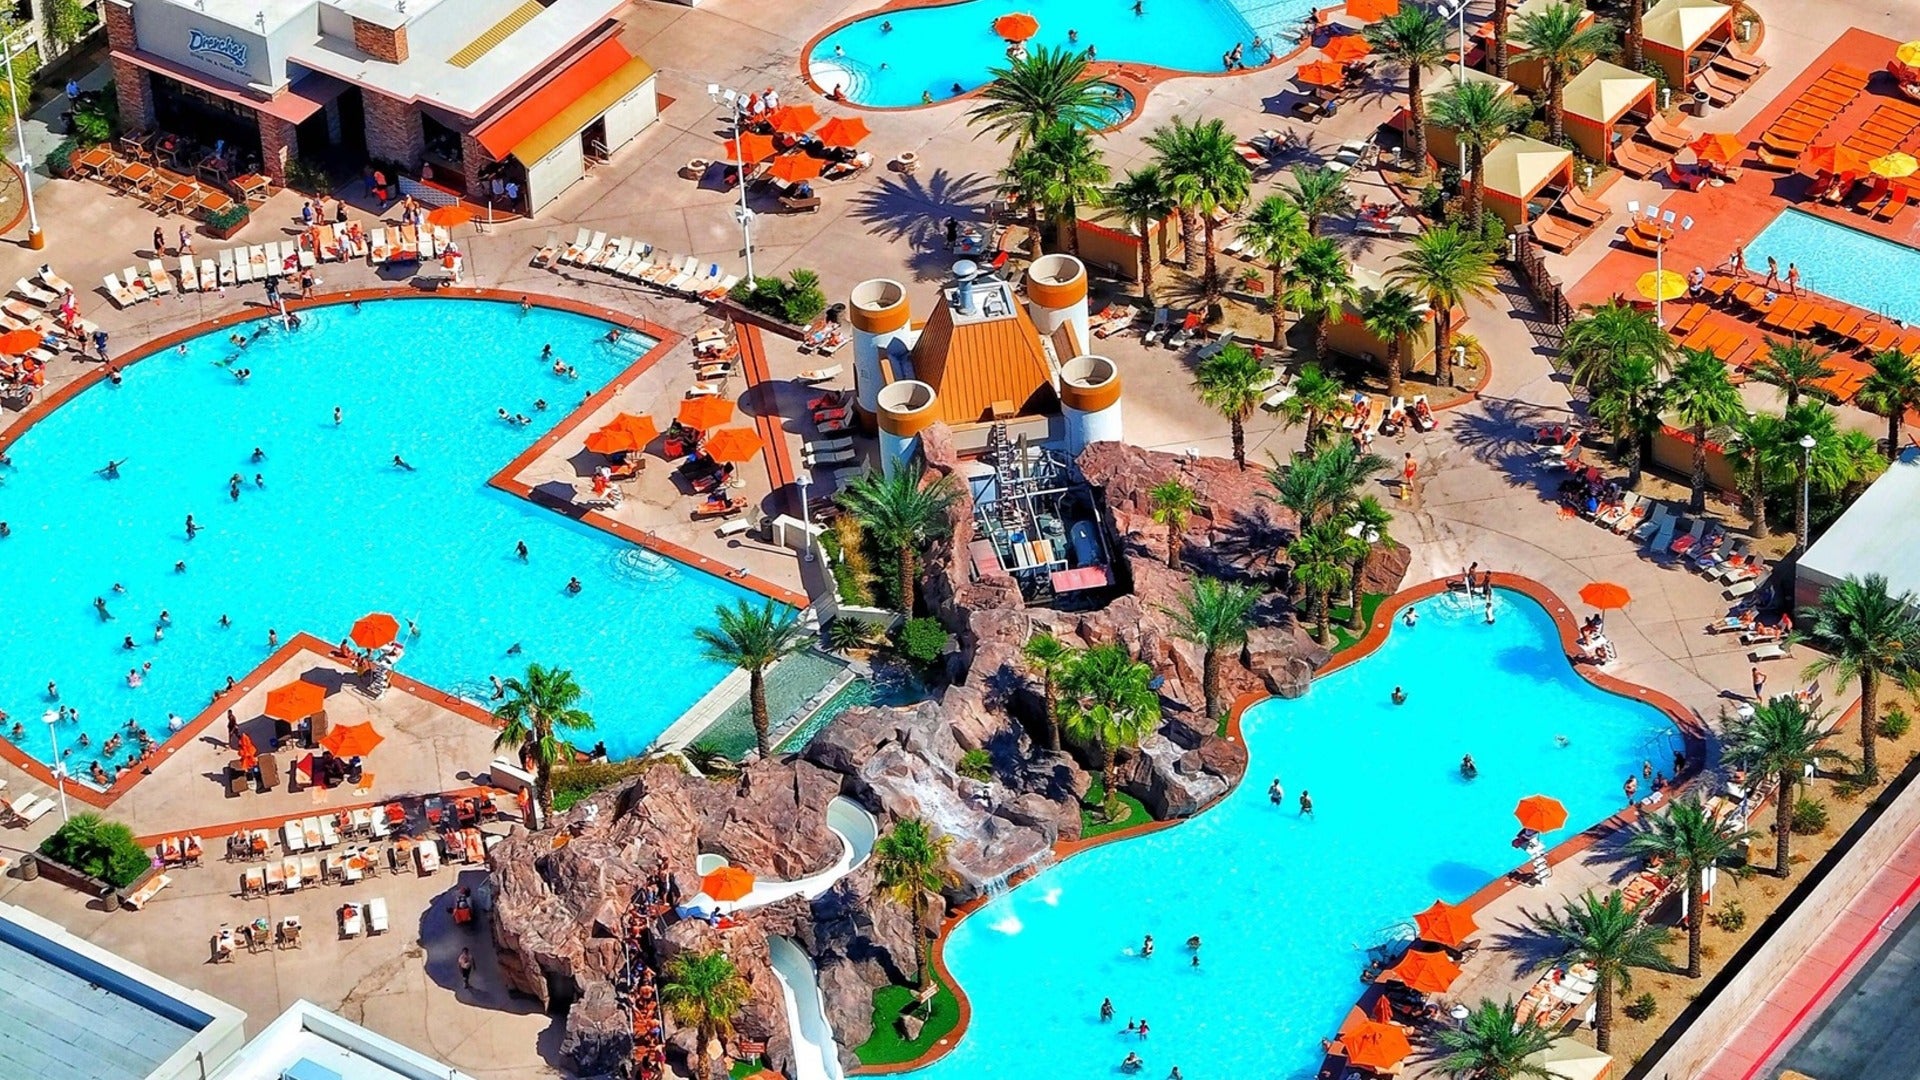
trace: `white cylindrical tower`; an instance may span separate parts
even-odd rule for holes
[[[881,389],[877,395],[879,439],[881,462],[886,475],[891,476],[903,466],[909,466],[918,452],[920,433],[935,421],[936,391],[927,383],[909,379],[895,381]]]
[[[1119,441],[1122,437],[1121,381],[1114,361],[1102,356],[1084,355],[1072,359],[1062,366],[1060,396],[1069,452],[1077,455],[1090,443],[1102,441]]]
[[[905,286],[891,279],[870,279],[855,286],[849,296],[848,314],[855,332],[852,343],[857,408],[864,423],[870,428],[878,411],[876,399],[885,382],[881,366],[881,358],[905,347],[909,333],[910,307]]]
[[[1026,277],[1029,317],[1043,336],[1050,335],[1063,323],[1072,323],[1082,350],[1090,346],[1088,303],[1088,278],[1084,264],[1073,255],[1049,253],[1032,262]]]

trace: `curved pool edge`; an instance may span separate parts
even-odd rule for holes
[[[1568,667],[1602,691],[1661,710],[1681,733],[1686,748],[1687,768],[1674,776],[1670,791],[1676,793],[1700,774],[1704,764],[1707,730],[1695,713],[1668,694],[1571,662],[1579,631],[1567,606],[1547,585],[1522,575],[1492,571],[1493,585],[1523,595],[1541,608],[1557,628]],[[958,1047],[970,1024],[972,1005],[964,989],[945,962],[944,948],[954,929],[986,904],[986,898],[976,898],[950,910],[929,948],[928,962],[956,999],[957,1017],[953,1031],[925,1053],[911,1061],[853,1068],[848,1075],[879,1075],[909,1072],[933,1064]],[[1380,602],[1373,623],[1356,643],[1331,658],[1313,673],[1315,680],[1364,659],[1379,649],[1392,633],[1397,612],[1406,606],[1448,592],[1447,578],[1437,578],[1400,590]],[[1225,801],[1244,778],[1244,771],[1216,801],[1190,817],[1141,824],[1086,840],[1056,841],[1051,850],[1057,862],[1092,849],[1171,828],[1200,817]],[[1639,822],[1642,811],[1638,804],[1618,811],[1547,849],[1544,856],[1550,866],[1589,849],[1604,836]],[[1254,690],[1241,696],[1230,706],[1224,738],[1245,744],[1242,719],[1246,711],[1278,696]],[[1471,913],[1517,886],[1510,873],[1493,878],[1458,904]],[[1030,867],[1010,877],[1008,890],[1023,884],[1041,871]]]

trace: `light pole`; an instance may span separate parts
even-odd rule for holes
[[[1654,296],[1656,323],[1664,328],[1664,247],[1669,237],[1676,231],[1690,231],[1695,222],[1690,216],[1682,217],[1677,220],[1674,211],[1662,211],[1660,207],[1649,204],[1644,209],[1644,217],[1654,226],[1656,263]],[[1630,216],[1641,212],[1641,208],[1637,201],[1629,201],[1628,206]]]
[[[1456,19],[1460,38],[1459,48],[1456,60],[1456,84],[1465,82],[1465,65],[1464,60],[1467,38],[1465,27],[1465,12],[1470,0],[1447,0],[1438,7],[1437,12],[1443,18]]]
[[[1811,454],[1817,443],[1816,439],[1810,434],[1801,436],[1799,444],[1803,452],[1798,520],[1797,525],[1797,540],[1796,553],[1803,553],[1809,544],[1810,489],[1810,474]]]
[[[35,251],[45,249],[46,240],[39,227],[32,188],[32,167],[24,137],[24,130],[16,84],[14,80],[12,60],[15,51],[10,43],[4,48],[5,70],[20,156],[20,163],[29,227],[28,247]]]
[[[813,478],[809,470],[798,471],[795,480],[800,492],[803,515],[803,526],[805,530],[804,561],[809,564],[815,561],[814,547],[816,542],[811,529],[809,492]]]
[[[57,737],[57,725],[61,717],[59,711],[49,710],[43,714],[43,721],[47,724],[52,741],[53,759],[52,769],[59,795],[63,823],[69,819],[67,799],[64,784],[65,769],[60,754]]]
[[[707,89],[710,99],[717,103],[724,103],[730,110],[733,123],[735,157],[738,171],[737,176],[740,189],[740,204],[733,214],[742,230],[747,283],[755,281],[751,239],[751,227],[754,216],[747,202],[747,190],[746,161],[744,157],[744,131],[741,108],[746,96],[731,88],[723,88],[716,84],[709,84]]]

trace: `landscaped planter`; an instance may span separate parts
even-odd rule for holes
[[[211,219],[206,224],[206,231],[208,235],[217,240],[224,240],[229,239],[244,229],[250,221],[250,214],[242,212],[236,220],[227,217]],[[223,225],[219,223],[224,220],[231,222]]]
[[[750,324],[769,332],[795,340],[803,339],[805,328],[787,322],[774,316],[748,308],[729,298],[723,298],[714,305],[725,311],[733,320]]]

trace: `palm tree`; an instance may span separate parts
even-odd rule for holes
[[[1269,195],[1251,209],[1239,232],[1247,258],[1266,264],[1270,275],[1270,311],[1273,329],[1273,344],[1277,347],[1284,343],[1284,319],[1287,310],[1283,293],[1283,271],[1296,257],[1309,235],[1307,222],[1296,204],[1283,196]]]
[[[1043,238],[1041,215],[1051,180],[1048,162],[1030,146],[1015,151],[1000,174],[1004,190],[1025,210],[1027,231],[1027,253],[1030,261],[1041,257]]]
[[[1016,149],[1027,145],[1055,123],[1062,122],[1088,130],[1098,127],[1106,99],[1096,80],[1087,73],[1088,61],[1083,51],[1063,47],[1055,49],[1037,45],[1024,57],[1012,60],[1007,67],[989,69],[994,80],[978,91],[983,103],[970,110],[967,123],[986,127],[999,141],[1014,140]]]
[[[1325,166],[1295,165],[1289,171],[1292,186],[1283,190],[1284,196],[1296,206],[1305,217],[1309,234],[1318,237],[1323,218],[1352,210],[1356,201],[1347,186],[1347,173]]]
[[[1688,978],[1701,977],[1701,949],[1705,918],[1703,907],[1704,880],[1708,870],[1737,864],[1741,847],[1756,835],[1752,831],[1735,828],[1710,815],[1696,797],[1674,802],[1665,814],[1644,819],[1624,847],[1627,853],[1658,861],[1665,870],[1683,877],[1687,907],[1688,952],[1685,973]]]
[[[1597,391],[1614,378],[1615,369],[1626,359],[1638,357],[1650,360],[1657,375],[1664,373],[1673,347],[1671,337],[1654,318],[1651,311],[1636,308],[1617,298],[1601,305],[1588,307],[1565,328],[1559,358],[1575,384]]]
[[[1353,286],[1351,272],[1345,254],[1334,239],[1327,237],[1311,237],[1304,243],[1285,276],[1287,282],[1286,301],[1293,309],[1314,318],[1315,357],[1325,360],[1328,354],[1328,337],[1332,319],[1340,314]]]
[[[899,560],[898,595],[902,613],[912,616],[917,604],[916,554],[933,540],[945,536],[950,530],[948,512],[960,496],[950,476],[943,475],[927,480],[903,467],[891,476],[869,475],[855,480],[838,498],[883,549],[891,550]]]
[[[1230,343],[1196,366],[1195,387],[1202,402],[1222,414],[1229,421],[1234,461],[1242,471],[1246,468],[1244,424],[1259,402],[1270,379],[1270,370],[1251,351],[1237,344]]]
[[[1203,283],[1211,299],[1220,284],[1213,236],[1215,212],[1236,210],[1248,196],[1250,174],[1237,153],[1235,136],[1219,117],[1190,125],[1178,114],[1171,124],[1158,127],[1144,139],[1164,177],[1181,215],[1184,242],[1183,265],[1190,270],[1192,252],[1197,243],[1204,248]]]
[[[1407,250],[1396,256],[1392,280],[1414,292],[1431,306],[1436,320],[1435,363],[1436,382],[1444,386],[1452,386],[1451,359],[1453,309],[1470,297],[1487,297],[1495,292],[1494,254],[1482,242],[1448,225],[1422,233]]]
[[[1732,424],[1744,415],[1744,406],[1723,362],[1710,350],[1685,348],[1664,391],[1665,404],[1690,431],[1693,443],[1690,510],[1697,513],[1704,510],[1707,475],[1708,430]]]
[[[1624,52],[1625,66],[1636,72],[1642,70],[1644,63],[1644,18],[1646,7],[1645,0],[1627,0],[1629,17]]]
[[[695,1028],[695,1080],[707,1080],[713,1048],[733,1032],[732,1022],[751,998],[752,990],[725,952],[715,949],[683,952],[668,960],[663,969],[661,1000],[675,1021]]]
[[[1367,26],[1364,35],[1376,54],[1389,64],[1406,68],[1408,73],[1409,147],[1416,172],[1425,172],[1427,158],[1425,101],[1422,91],[1423,73],[1426,68],[1440,66],[1449,54],[1447,40],[1449,29],[1447,22],[1426,6],[1406,4],[1396,13]]]
[[[534,794],[540,810],[541,825],[545,825],[552,814],[552,769],[572,752],[570,744],[556,733],[563,730],[578,730],[593,727],[591,716],[578,706],[585,693],[569,670],[531,663],[523,678],[508,678],[503,682],[504,696],[492,714],[502,724],[494,742],[494,749],[513,751],[523,763],[531,757],[534,769]]]
[[[1529,916],[1536,930],[1547,938],[1553,953],[1543,967],[1584,962],[1595,970],[1596,997],[1596,1048],[1606,1052],[1610,1044],[1615,989],[1632,990],[1632,969],[1672,970],[1663,950],[1672,934],[1668,927],[1639,921],[1637,909],[1627,906],[1618,890],[1613,890],[1602,900],[1589,891],[1565,905],[1563,911]]]
[[[1776,776],[1774,832],[1776,843],[1775,875],[1784,878],[1790,874],[1791,813],[1800,776],[1824,758],[1844,758],[1824,745],[1826,720],[1795,697],[1784,696],[1756,704],[1749,715],[1731,718],[1723,735],[1723,756],[1728,763],[1761,777]]]
[[[1648,453],[1647,447],[1653,435],[1661,426],[1660,412],[1664,397],[1654,361],[1642,356],[1631,356],[1614,363],[1607,382],[1594,391],[1590,404],[1591,415],[1608,431],[1616,450],[1629,467],[1628,488],[1637,488]]]
[[[1819,351],[1801,341],[1784,341],[1768,338],[1765,353],[1752,364],[1751,373],[1755,380],[1780,388],[1785,395],[1787,409],[1799,404],[1802,392],[1833,374],[1830,363],[1831,353]]]
[[[1281,403],[1279,414],[1283,427],[1303,426],[1305,430],[1304,449],[1315,449],[1323,422],[1343,405],[1348,398],[1344,386],[1315,363],[1307,363],[1301,367],[1293,383],[1294,394]]]
[[[1552,141],[1558,143],[1564,139],[1564,89],[1568,80],[1591,62],[1611,39],[1612,27],[1603,21],[1582,26],[1587,11],[1580,3],[1560,3],[1523,16],[1516,27],[1515,38],[1543,68],[1548,100],[1548,117]]]
[[[1418,330],[1425,323],[1426,309],[1414,295],[1398,285],[1389,284],[1366,300],[1361,312],[1362,323],[1369,332],[1384,343],[1388,398],[1399,398],[1402,394],[1404,355],[1407,338]]]
[[[1138,267],[1144,301],[1149,308],[1155,306],[1153,291],[1153,269],[1157,261],[1152,249],[1152,231],[1174,208],[1165,180],[1157,166],[1131,170],[1103,194],[1100,200],[1105,209],[1103,215],[1124,220],[1139,240]]]
[[[1360,451],[1352,442],[1342,440],[1316,452],[1295,454],[1289,463],[1267,470],[1272,499],[1296,513],[1301,529],[1353,513],[1366,498],[1359,494],[1368,483],[1392,466],[1383,456]]]
[[[1905,414],[1909,409],[1920,408],[1920,366],[1913,357],[1893,347],[1876,354],[1872,361],[1872,371],[1862,382],[1856,392],[1856,403],[1887,416],[1888,424],[1885,452],[1888,463],[1897,461],[1901,451],[1900,434]]]
[[[1079,253],[1078,207],[1083,203],[1097,203],[1111,174],[1087,129],[1060,120],[1042,130],[1034,140],[1030,150],[1037,156],[1046,178],[1042,199],[1056,220],[1056,236],[1070,254]]]
[[[1466,194],[1466,211],[1470,230],[1475,236],[1483,233],[1485,162],[1487,153],[1530,119],[1530,110],[1517,102],[1505,88],[1488,82],[1463,82],[1437,95],[1432,103],[1434,121],[1454,132],[1457,140],[1472,162],[1468,172],[1470,182]]]
[[[1025,642],[1022,649],[1023,660],[1042,677],[1044,703],[1047,715],[1049,750],[1061,749],[1060,727],[1056,695],[1056,682],[1076,655],[1076,651],[1047,631],[1037,631]]]
[[[929,898],[939,894],[951,877],[947,856],[954,839],[939,832],[919,816],[901,819],[875,841],[872,854],[876,884],[882,894],[910,911],[916,944],[917,984],[924,990],[932,974],[927,953],[929,936],[926,926]]]
[[[732,609],[722,604],[715,609],[717,627],[696,627],[693,633],[708,660],[746,671],[749,676],[749,697],[758,753],[764,758],[772,755],[770,717],[766,696],[766,671],[780,658],[802,647],[810,636],[791,609],[783,611],[770,599],[758,609],[739,599]]]
[[[1167,558],[1169,567],[1178,570],[1181,564],[1180,551],[1182,533],[1189,516],[1196,503],[1196,493],[1191,487],[1176,479],[1169,479],[1155,486],[1149,493],[1150,510],[1153,521],[1166,527]]]
[[[1740,484],[1752,521],[1752,536],[1758,540],[1768,535],[1766,498],[1768,489],[1783,466],[1782,449],[1787,442],[1783,417],[1770,413],[1753,413],[1730,424],[1724,444],[1740,478]]]
[[[1507,78],[1509,62],[1508,40],[1511,4],[1509,0],[1494,0],[1494,7],[1489,19],[1489,25],[1492,35],[1492,73],[1503,79]]]
[[[1213,577],[1200,576],[1193,579],[1187,592],[1181,595],[1176,607],[1161,609],[1172,619],[1173,634],[1200,647],[1203,655],[1203,688],[1206,716],[1215,720],[1223,714],[1220,692],[1219,651],[1245,643],[1253,609],[1259,600],[1259,591],[1247,585],[1222,581]]]
[[[1288,556],[1293,561],[1292,577],[1305,591],[1310,615],[1316,624],[1315,639],[1324,646],[1332,642],[1331,602],[1333,595],[1349,587],[1356,546],[1364,549],[1364,542],[1348,534],[1341,522],[1336,519],[1309,525],[1288,547]]]
[[[1787,407],[1778,430],[1783,443],[1771,449],[1775,462],[1790,462],[1790,468],[1777,471],[1775,476],[1790,471],[1797,483],[1805,484],[1809,493],[1826,496],[1843,495],[1877,476],[1886,465],[1875,440],[1864,432],[1839,430],[1835,411],[1816,399]],[[1810,436],[1815,444],[1809,455],[1799,444]],[[1804,531],[1809,524],[1799,520],[1796,506],[1796,532]],[[1813,508],[1810,502],[1806,509],[1810,517]]]
[[[1374,551],[1394,546],[1395,542],[1389,531],[1394,515],[1373,494],[1360,497],[1344,516],[1351,526],[1358,526],[1358,537],[1364,544],[1351,572],[1349,629],[1357,633],[1364,629],[1365,622],[1361,587]]]
[[[1535,1055],[1542,1054],[1557,1040],[1557,1032],[1520,1019],[1515,1003],[1509,998],[1503,1005],[1484,998],[1466,1017],[1458,1028],[1443,1028],[1436,1039],[1446,1054],[1437,1065],[1448,1076],[1472,1080],[1555,1080],[1558,1075],[1532,1060]]]
[[[1910,692],[1920,687],[1920,616],[1914,615],[1920,599],[1910,592],[1893,595],[1884,576],[1872,574],[1862,578],[1851,575],[1826,589],[1815,612],[1810,634],[1827,654],[1806,667],[1805,676],[1810,679],[1830,671],[1843,680],[1858,680],[1860,688],[1859,732],[1861,782],[1867,786],[1878,782],[1876,743],[1878,735],[1880,681],[1884,676]]]
[[[1133,746],[1157,727],[1162,714],[1158,693],[1151,687],[1152,671],[1146,664],[1133,661],[1121,643],[1112,643],[1085,650],[1067,667],[1060,680],[1062,722],[1068,734],[1099,747],[1103,788],[1109,803],[1115,798],[1114,752],[1121,746]]]

